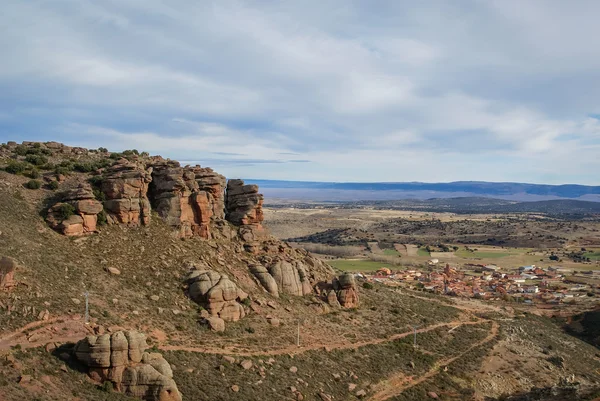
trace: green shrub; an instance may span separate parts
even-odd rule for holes
[[[75,208],[71,205],[66,203],[59,206],[58,210],[59,216],[64,220],[68,219],[70,217],[75,214]]]
[[[364,282],[363,284],[363,288],[366,289],[373,289],[373,284],[372,284],[368,282]]]
[[[26,188],[34,190],[34,189],[38,189],[41,187],[41,183],[39,180],[35,180],[31,179],[33,180],[28,181],[25,185]]]
[[[103,147],[99,147],[98,150],[98,152],[103,153],[108,153],[108,149]]]
[[[107,216],[104,210],[102,210],[97,216],[97,225],[102,226],[107,224]]]
[[[48,184],[48,188],[52,190],[54,190],[58,189],[59,185],[58,181],[52,181]]]
[[[27,147],[23,145],[19,145],[15,148],[14,153],[20,156],[25,156],[27,153]]]
[[[35,168],[33,168],[29,173],[29,177],[33,179],[39,179],[41,176],[40,172]]]
[[[46,156],[33,154],[28,154],[25,159],[28,162],[36,166],[40,166],[44,165],[48,163],[48,159]]]
[[[138,150],[134,149],[130,149],[132,150],[126,150],[121,153],[126,156],[135,155],[139,155],[139,154]]]
[[[22,174],[25,170],[29,168],[29,164],[27,163],[15,161],[10,160],[5,170],[7,172],[13,174]]]
[[[116,160],[120,158],[121,158],[121,154],[117,153],[111,153],[109,157],[110,157],[110,159]]]

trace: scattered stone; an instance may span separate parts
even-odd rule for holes
[[[355,393],[355,394],[358,398],[362,398],[362,397],[366,396],[366,391],[364,390],[360,390]]]
[[[348,386],[348,391],[352,392],[353,391],[356,389],[357,385],[353,383],[349,383]]]
[[[232,391],[237,393],[238,392],[240,391],[240,387],[237,385],[232,385],[231,388]]]
[[[71,300],[75,305],[79,305],[81,302],[80,300],[76,298],[72,298]]]
[[[157,301],[161,298],[157,295],[151,295],[150,298],[153,301]]]
[[[106,270],[109,273],[115,275],[120,275],[121,273],[122,272],[118,269],[114,267],[107,267]]]
[[[216,332],[224,332],[225,330],[225,321],[222,319],[218,317],[209,317],[206,319],[209,325],[210,329]]]
[[[296,366],[291,366],[293,367],[290,367],[289,371],[293,373],[297,373],[298,369]]]
[[[267,306],[271,307],[273,309],[277,309],[277,306],[275,302],[273,301],[268,301],[267,304]]]
[[[438,393],[436,393],[432,391],[431,391],[427,393],[428,396],[433,399],[437,399],[439,398],[437,394]]]
[[[280,325],[280,319],[273,317],[269,319],[268,320],[268,321],[272,326],[277,327]]]
[[[19,378],[19,383],[21,384],[25,384],[30,382],[31,380],[31,375],[21,375]]]
[[[326,394],[322,392],[318,392],[320,393],[318,394],[322,401],[331,401],[332,399],[332,397],[331,396]]]
[[[245,370],[248,370],[252,368],[253,366],[253,362],[250,360],[242,360],[244,361],[240,362],[240,366]]]
[[[223,360],[225,360],[225,361],[230,363],[233,364],[235,363],[235,358],[231,356],[226,356],[228,355],[224,356],[223,355]]]

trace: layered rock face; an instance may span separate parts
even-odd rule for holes
[[[211,222],[223,219],[224,213],[223,207],[224,203],[223,190],[226,178],[216,173],[211,169],[198,166],[191,168],[181,168],[177,162],[168,161],[154,166],[153,178],[151,186],[151,196],[153,200],[153,206],[159,214],[168,224],[178,228],[180,237],[199,236],[206,239],[213,237],[210,228]]]
[[[357,292],[356,283],[353,275],[347,273],[341,275],[336,279],[333,280],[333,289],[336,293],[337,298],[341,306],[347,308],[353,308],[358,307],[359,303],[358,290]]]
[[[243,291],[232,281],[226,275],[210,270],[195,269],[188,275],[188,289],[190,298],[199,304],[205,307],[209,314],[214,317],[218,317],[226,321],[237,321],[245,316],[245,312],[243,306],[239,303],[247,298],[248,294]]]
[[[119,331],[112,334],[106,334],[98,336],[89,336],[78,342],[75,348],[75,355],[77,359],[89,368],[89,375],[94,381],[102,382],[110,381],[113,385],[114,389],[127,395],[149,401],[181,401],[182,397],[173,378],[171,367],[161,354],[144,352],[147,348],[145,335],[135,331]]]
[[[263,195],[258,193],[258,185],[245,185],[243,181],[238,179],[232,179],[227,182],[227,189],[225,195],[225,218],[234,225],[239,226],[239,234],[245,243],[246,250],[257,254],[260,242],[267,237],[266,231],[261,224],[264,218],[262,209],[263,199]]]
[[[9,257],[2,257],[0,260],[0,290],[8,290],[12,289],[15,285],[14,275],[17,267],[17,262],[13,259]]]
[[[148,188],[149,184],[152,180],[152,168],[146,169],[144,165],[130,162],[123,158],[105,171],[101,184],[101,189],[107,200],[103,202],[107,213],[107,218],[109,223],[114,223],[134,225],[147,225],[150,221],[150,203],[147,196]]]
[[[90,186],[86,184],[81,184],[80,186],[65,193],[61,202],[56,203],[48,210],[48,214],[46,220],[51,228],[67,236],[77,236],[89,233],[96,232],[97,216],[103,209],[102,204],[96,200]]]

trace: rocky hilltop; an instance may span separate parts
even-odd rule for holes
[[[367,399],[429,400],[504,399],[502,395],[531,391],[534,382],[550,389],[579,386],[594,392],[600,381],[595,373],[600,369],[595,347],[565,333],[547,318],[535,317],[500,304],[470,303],[418,291],[409,284],[398,289],[360,275],[336,273],[326,264],[306,251],[272,237],[263,226],[263,197],[258,186],[226,178],[206,166],[181,166],[178,162],[131,149],[123,152],[69,147],[57,142],[0,144],[0,399],[19,400],[125,401],[135,399],[154,401],[255,399],[323,401]]]

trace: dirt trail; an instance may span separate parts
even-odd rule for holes
[[[399,373],[392,376],[378,385],[379,389],[368,399],[371,401],[383,401],[400,394],[409,388],[413,387],[437,375],[441,369],[463,356],[475,348],[480,346],[492,340],[497,336],[499,327],[498,323],[491,321],[492,327],[489,334],[483,339],[471,345],[468,349],[453,357],[440,360],[425,374],[414,380],[409,376]]]
[[[89,327],[84,325],[80,316],[59,316],[43,321],[38,321],[30,323],[12,332],[4,334],[0,339],[0,353],[9,350],[16,345],[22,348],[35,348],[50,343],[61,343],[77,341],[90,334]]]
[[[408,336],[413,335],[414,331],[410,331],[396,334],[388,337],[352,343],[315,343],[308,346],[292,346],[264,351],[260,351],[205,347],[195,347],[168,345],[159,346],[159,349],[165,351],[181,351],[214,354],[234,355],[243,356],[271,356],[287,354],[296,355],[312,350],[325,349],[326,351],[335,350],[355,349],[369,345],[375,345],[400,339]],[[424,333],[442,327],[452,327],[452,329],[462,325],[472,325],[481,324],[483,321],[455,321],[444,323],[440,323],[423,328],[417,330],[417,333]]]

